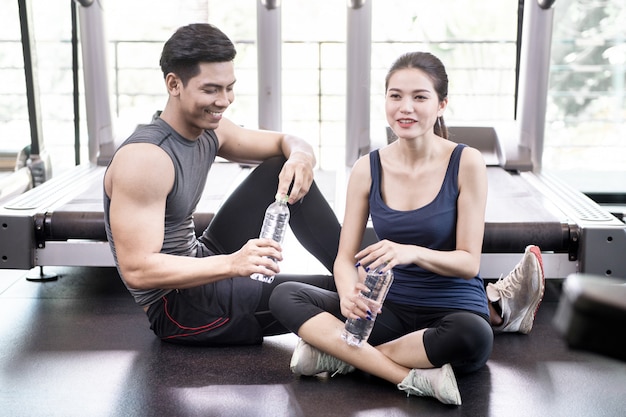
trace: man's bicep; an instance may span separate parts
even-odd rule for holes
[[[116,252],[120,263],[132,260],[136,257],[143,257],[160,251],[162,245],[164,233],[164,203],[154,199],[145,199],[140,195],[134,194],[126,195],[119,193],[111,200],[110,217],[111,228],[116,248]]]
[[[110,175],[111,184],[109,194],[111,201],[109,217],[119,263],[123,265],[130,263],[142,263],[150,254],[159,252],[163,243],[165,208],[167,196],[172,187],[174,175],[171,160],[161,151],[156,152],[154,148],[143,149],[143,158],[135,158],[130,161],[121,158],[113,164],[113,169]]]

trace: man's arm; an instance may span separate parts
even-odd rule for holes
[[[301,199],[309,190],[314,177],[313,171],[316,161],[312,146],[301,138],[279,132],[247,129],[243,128],[224,118],[220,122],[216,133],[220,142],[219,155],[229,160],[239,162],[260,162],[271,157],[282,155],[286,157],[287,161],[280,173],[277,194],[286,195],[292,182],[293,186],[290,194],[289,201],[290,205]]]
[[[258,239],[251,240],[238,251],[228,255],[219,255],[203,258],[171,255],[160,253],[164,235],[165,202],[174,182],[174,168],[168,155],[159,148],[150,144],[129,144],[120,149],[116,154],[105,176],[105,190],[111,199],[110,216],[110,223],[121,273],[125,281],[130,287],[138,289],[167,288],[187,288],[226,278],[237,276],[247,276],[255,272],[270,275],[277,273],[276,264],[265,256],[282,259],[278,244],[264,240],[261,247]]]

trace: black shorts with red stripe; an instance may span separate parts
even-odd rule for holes
[[[209,346],[250,345],[263,343],[263,330],[255,314],[261,296],[263,283],[253,280],[248,277],[227,279],[197,287],[171,291],[149,307],[147,314],[153,331],[163,341],[181,344]]]

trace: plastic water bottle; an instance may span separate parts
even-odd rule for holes
[[[275,202],[269,205],[265,213],[264,221],[260,233],[260,238],[267,238],[272,239],[278,243],[282,243],[284,239],[288,225],[290,214],[287,204],[288,196],[281,198],[277,196]],[[253,279],[267,283],[271,283],[274,279],[274,275],[270,276],[259,273],[255,273],[250,276]],[[276,262],[275,258],[269,258],[271,259]]]
[[[380,270],[387,264],[382,264],[373,271],[369,271],[364,284],[368,287],[368,291],[362,290],[358,296],[368,305],[372,320],[362,319],[347,319],[341,336],[349,345],[359,347],[368,339],[373,328],[377,314],[381,307],[392,283],[394,278],[392,269],[381,275]]]

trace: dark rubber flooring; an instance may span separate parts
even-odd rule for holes
[[[144,314],[133,302],[113,268],[46,268],[59,274],[58,281],[42,283],[31,282],[15,271],[0,271],[0,416],[26,416],[124,416],[418,416],[626,416],[626,363],[592,353],[569,349],[552,324],[560,292],[560,281],[550,280],[533,331],[528,335],[506,334],[497,336],[493,354],[486,367],[476,373],[458,379],[463,402],[461,407],[447,406],[428,398],[408,397],[390,384],[359,372],[330,378],[311,377],[299,378],[291,374],[288,365],[297,338],[292,334],[267,338],[262,346],[223,348],[192,348],[161,343],[150,331]]]

